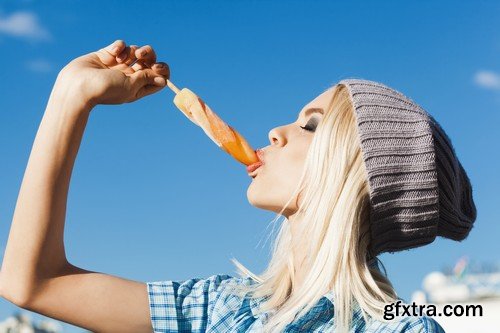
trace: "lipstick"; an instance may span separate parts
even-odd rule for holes
[[[263,163],[259,161],[259,162],[254,163],[248,166],[247,167],[247,172],[250,173],[251,173],[261,166],[262,166]]]
[[[254,172],[257,169],[264,164],[263,159],[263,151],[259,149],[255,151],[255,152],[259,160],[258,162],[251,164],[247,166],[247,172],[250,173]]]

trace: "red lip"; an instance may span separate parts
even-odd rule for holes
[[[264,164],[263,157],[263,151],[259,149],[255,151],[259,159],[259,162],[254,163],[248,166],[247,167],[247,171],[249,174],[253,172],[257,169]]]
[[[251,173],[264,164],[261,162],[257,162],[252,164],[248,166],[247,167],[247,172],[250,173]]]

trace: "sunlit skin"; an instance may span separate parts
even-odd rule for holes
[[[305,159],[313,138],[316,125],[322,120],[323,115],[333,96],[333,87],[321,94],[303,107],[295,122],[274,128],[268,133],[270,144],[261,149],[264,165],[257,169],[256,174],[247,190],[247,197],[250,203],[255,207],[279,213],[290,197],[297,185],[303,170]],[[295,267],[299,267],[303,259],[300,242],[302,238],[297,233],[297,228],[294,222],[294,218],[301,200],[300,193],[289,204],[283,214],[289,221],[292,235],[295,261]],[[296,272],[298,280],[300,281],[300,272]],[[300,127],[307,127],[313,130],[309,131]]]

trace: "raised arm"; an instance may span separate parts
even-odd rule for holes
[[[59,73],[33,144],[17,201],[0,274],[0,291],[2,296],[17,305],[53,318],[86,328],[94,332],[152,332],[146,284],[108,275],[84,270],[69,263],[65,253],[63,238],[68,191],[72,170],[91,110],[98,104],[117,104],[131,102],[162,89],[169,75],[168,66],[163,63],[156,63],[156,55],[151,47],[126,46],[123,41],[117,41],[107,47],[75,59]],[[137,57],[141,60],[131,68],[127,65]]]

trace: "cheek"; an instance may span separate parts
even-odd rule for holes
[[[284,148],[285,150],[280,154],[276,160],[276,165],[270,166],[268,171],[271,173],[276,182],[279,182],[281,186],[288,188],[286,189],[294,188],[299,180],[303,170],[309,144],[308,146],[307,142],[300,145],[297,145],[288,149],[288,147]]]

